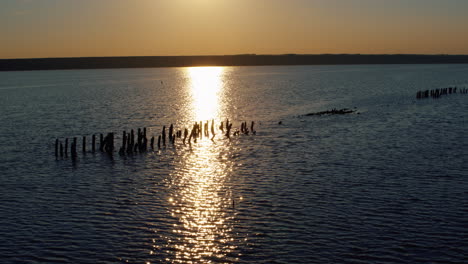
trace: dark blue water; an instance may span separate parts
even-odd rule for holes
[[[415,100],[416,91],[453,86],[468,87],[468,65],[386,65],[138,69],[14,72],[0,72],[0,263],[466,263],[468,252],[468,117],[468,94],[452,94],[437,99]],[[191,128],[194,121],[215,120],[216,136],[212,141],[205,137],[190,146],[178,139],[174,145],[140,154],[129,155],[90,153],[90,134],[116,132],[116,146],[120,147],[121,131],[146,127],[149,137],[160,135],[162,127],[172,124],[178,129]],[[255,121],[256,135],[241,135],[227,140],[218,127],[227,117],[237,129],[242,121]],[[54,140],[78,137],[78,158],[54,157]],[[307,113],[346,107],[357,111],[347,115],[302,116]],[[88,153],[81,153],[81,136],[88,136]]]

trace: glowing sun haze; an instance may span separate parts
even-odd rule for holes
[[[99,56],[138,56],[242,54],[246,53],[271,54],[297,53],[301,54],[346,53],[380,54],[385,53],[468,54],[468,1],[464,0],[166,0],[1,0],[0,5],[0,58],[68,57]]]

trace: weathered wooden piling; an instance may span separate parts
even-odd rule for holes
[[[64,145],[65,149],[64,147],[65,156],[68,156],[68,144],[69,146],[68,142],[68,138],[66,138],[65,141],[65,147]]]
[[[126,150],[127,154],[131,154],[132,153],[131,142],[131,138],[130,133],[127,137],[127,141]]]
[[[154,141],[155,139],[153,135],[151,138],[150,144],[151,150],[154,150]]]
[[[102,133],[100,133],[100,144],[99,149],[102,153],[104,150],[104,138]]]
[[[82,143],[82,152],[85,153],[86,153],[86,136],[83,136]]]
[[[186,127],[184,130],[183,144],[185,145],[185,142],[188,135],[188,130]]]
[[[164,148],[166,145],[166,128],[167,127],[163,126],[162,133],[162,141]]]
[[[214,120],[213,118],[211,125],[211,126],[212,140],[215,136],[214,121]]]
[[[95,153],[95,145],[96,141],[96,137],[93,133],[92,138],[92,152]]]
[[[105,142],[105,151],[110,154],[112,155],[114,150],[114,133],[111,132],[107,134]]]
[[[132,153],[134,152],[134,143],[135,145],[134,131],[135,130],[131,129],[129,140],[127,149],[127,153],[131,154]]]
[[[61,141],[60,144],[60,157],[63,157],[63,146]]]
[[[71,154],[71,155],[74,160],[77,156],[77,137],[75,137],[74,136],[72,145]]]
[[[171,124],[169,128],[169,141],[172,142],[173,130],[173,124]]]
[[[142,133],[140,128],[138,128],[137,133],[137,146],[134,148],[137,150],[140,152],[141,152],[142,140]]]
[[[203,130],[202,132],[203,128],[203,124],[202,121],[199,121],[198,131],[200,139],[204,138],[203,137]]]
[[[127,137],[126,131],[123,131],[122,134],[122,148],[125,152],[126,151]]]
[[[147,130],[145,126],[143,129],[143,144],[142,149],[144,152],[147,151],[148,140],[147,135]]]
[[[58,151],[59,145],[59,141],[60,140],[56,139],[55,144],[55,156],[58,157]]]

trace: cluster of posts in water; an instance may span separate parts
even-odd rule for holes
[[[466,94],[468,93],[468,89],[466,88],[450,87],[446,87],[448,88],[442,88],[430,90],[418,91],[416,94],[416,99],[423,99],[431,97],[435,99],[439,98],[444,95],[453,94],[457,93],[457,88],[460,94]]]
[[[138,128],[136,135],[133,129],[130,132],[122,131],[122,143],[118,153],[121,155],[129,155],[146,152],[149,148],[154,151],[156,146],[158,150],[165,147],[170,144],[174,146],[178,138],[184,145],[198,142],[196,141],[205,137],[213,141],[216,135],[216,132],[214,120],[212,120],[210,125],[210,121],[202,122],[195,122],[190,131],[186,128],[183,130],[175,130],[172,123],[167,131],[164,125],[160,135],[156,139],[154,135],[148,140],[146,127],[142,129]],[[221,122],[219,128],[222,135],[229,139],[233,136],[256,134],[254,127],[255,122],[251,121],[249,130],[247,122],[242,122],[240,130],[236,128],[231,134],[233,124],[227,119],[225,123]],[[55,157],[68,157],[68,151],[70,148],[70,154],[73,160],[77,157],[77,137],[75,137],[69,142],[69,138],[65,138],[64,142],[57,138],[55,142]],[[114,143],[114,133],[110,132],[105,136],[99,133],[99,151],[105,153],[112,155],[116,149]],[[91,135],[91,152],[96,153],[96,134]],[[82,152],[87,154],[87,139],[85,135],[82,138]]]

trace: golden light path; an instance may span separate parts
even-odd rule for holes
[[[193,67],[188,69],[187,68],[191,83],[191,92],[193,100],[192,106],[193,108],[193,115],[194,121],[201,121],[210,120],[214,118],[222,118],[220,114],[222,110],[221,108],[220,101],[224,68],[220,67]]]
[[[233,166],[229,159],[230,152],[225,140],[219,134],[215,141],[204,137],[192,146],[192,151],[188,151],[183,154],[178,162],[171,179],[174,190],[169,199],[171,206],[171,213],[178,221],[173,228],[175,239],[170,244],[175,253],[174,258],[165,260],[174,263],[211,263],[230,262],[225,259],[234,248],[231,222],[233,218],[231,192],[226,183],[231,172]],[[193,121],[208,121],[214,119],[218,126],[223,110],[222,100],[223,78],[224,69],[220,67],[196,67],[187,69],[191,84],[187,87],[191,90],[192,97]]]

